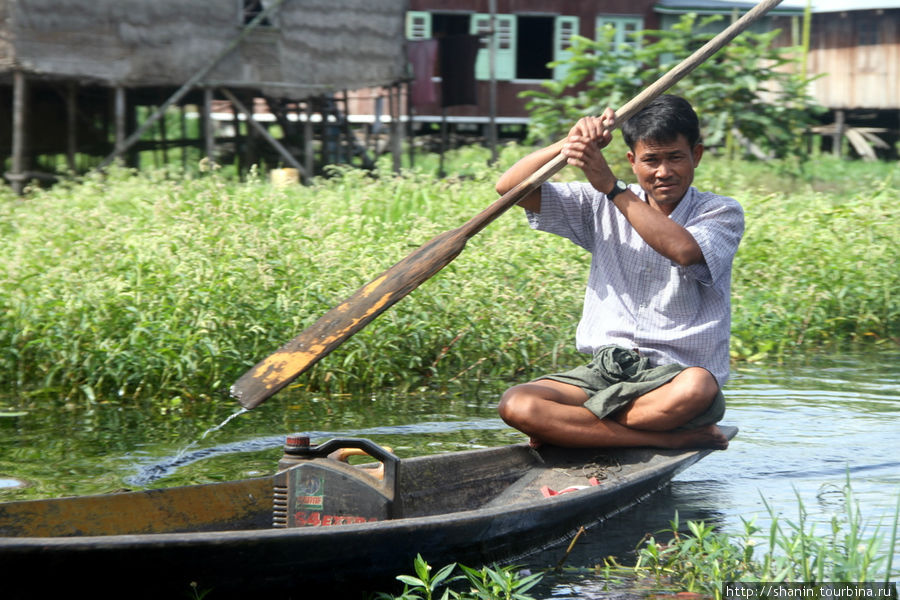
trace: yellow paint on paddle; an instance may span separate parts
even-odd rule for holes
[[[270,389],[284,380],[283,374],[293,377],[300,374],[314,362],[323,356],[334,342],[338,342],[349,336],[355,326],[380,310],[387,305],[393,294],[389,292],[377,300],[359,317],[350,321],[347,325],[317,342],[306,349],[291,351],[277,351],[258,364],[251,375],[255,379],[260,379],[265,388]],[[383,275],[364,286],[356,295],[363,298],[369,297],[387,277]],[[346,313],[355,302],[347,300],[333,310]]]

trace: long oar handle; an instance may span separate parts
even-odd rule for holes
[[[650,85],[616,111],[616,126],[620,125],[636,114],[653,100],[674,85],[713,55],[771,9],[780,4],[782,0],[763,0],[744,15]],[[517,204],[564,167],[567,160],[562,154],[558,154],[536,171],[463,226],[470,238],[508,209]]]
[[[450,262],[462,251],[468,240],[504,212],[518,203],[567,164],[564,156],[559,154],[480,213],[458,228],[441,234],[417,249],[321,317],[316,322],[244,374],[231,388],[232,395],[245,408],[252,409],[279,391],[387,309],[435,274]],[[623,122],[694,69],[781,0],[764,0],[745,15],[617,111],[617,123]]]

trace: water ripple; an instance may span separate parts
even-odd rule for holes
[[[139,467],[137,473],[124,479],[129,486],[142,487],[176,472],[179,468],[211,457],[234,453],[263,451],[283,446],[285,435],[275,435],[234,442],[203,448],[193,448],[197,442],[192,443],[174,455],[160,459],[154,458],[154,462]],[[303,433],[313,439],[337,437],[357,437],[364,436],[444,433],[469,430],[497,430],[507,428],[507,425],[497,418],[454,421],[434,421],[401,425],[380,426],[351,431],[307,431]]]

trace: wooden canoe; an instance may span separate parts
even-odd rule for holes
[[[397,460],[389,451],[369,452],[382,462],[387,472],[381,481],[372,476],[370,465],[350,465],[331,458],[315,458],[318,468],[354,471],[350,475],[338,474],[348,487],[342,495],[349,505],[319,506],[317,512],[301,513],[294,504],[286,511],[283,495],[286,486],[298,493],[293,500],[308,508],[317,502],[314,490],[284,478],[301,470],[283,470],[271,476],[231,482],[80,497],[0,503],[0,564],[4,573],[0,586],[5,598],[29,598],[83,592],[92,597],[181,597],[211,589],[210,598],[261,596],[264,592],[296,597],[342,590],[387,590],[397,574],[410,573],[417,552],[436,568],[455,561],[472,567],[521,556],[571,536],[579,528],[603,521],[665,486],[673,476],[708,454],[710,450],[596,449],[531,448],[524,444]],[[372,488],[375,497],[388,499],[385,519],[355,518],[353,504],[370,492],[352,488],[360,482]],[[321,448],[356,447],[381,449],[367,440],[330,440]],[[735,427],[722,427],[729,439],[737,433]],[[285,513],[301,522],[284,524]]]

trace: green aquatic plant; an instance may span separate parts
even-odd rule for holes
[[[798,511],[797,520],[782,519],[766,502],[770,522],[767,534],[755,525],[755,519],[743,520],[744,530],[740,535],[719,532],[712,526],[702,522],[687,522],[687,531],[682,531],[676,514],[670,529],[660,533],[670,539],[662,542],[650,535],[639,547],[634,573],[642,577],[652,577],[673,589],[709,594],[717,599],[721,598],[723,582],[825,583],[830,582],[862,583],[880,581],[887,583],[896,575],[892,569],[900,519],[900,494],[889,536],[885,537],[881,524],[872,526],[863,519],[849,481],[842,488],[844,514],[832,516],[828,532],[817,533],[815,523],[811,522],[801,496],[797,495]],[[622,571],[621,566],[611,561],[606,568]]]
[[[398,596],[382,592],[375,595],[378,600],[431,600],[436,597],[439,588],[443,588],[440,600],[534,600],[526,593],[541,581],[543,574],[522,572],[516,566],[482,566],[480,569],[459,565],[462,575],[451,576],[457,567],[456,563],[445,566],[432,575],[432,567],[418,554],[413,564],[416,575],[399,575],[396,579],[404,584],[404,591]],[[468,589],[454,589],[453,583],[463,581],[462,587]]]

